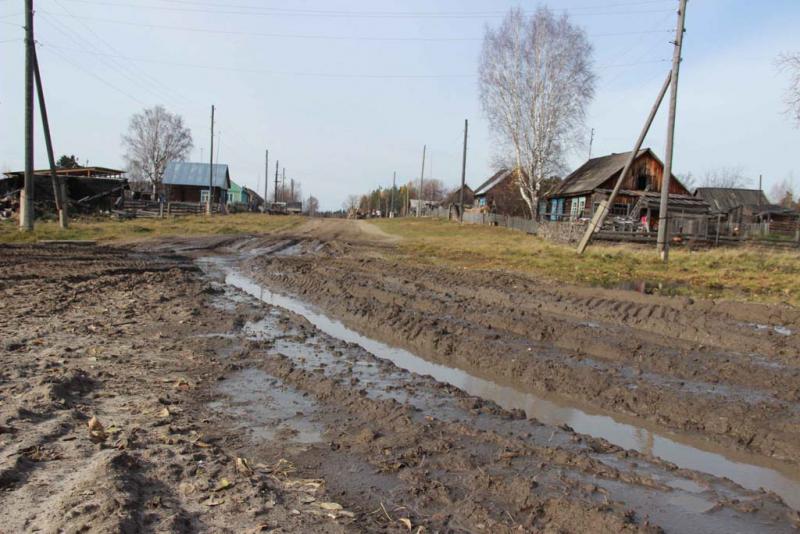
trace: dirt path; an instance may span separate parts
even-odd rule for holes
[[[4,367],[0,380],[0,522],[7,531],[198,532],[417,532],[624,531],[789,532],[798,526],[798,515],[773,494],[746,490],[734,483],[669,464],[563,428],[541,424],[429,377],[410,373],[352,343],[327,335],[303,318],[236,289],[225,280],[245,259],[264,279],[291,280],[308,280],[325,260],[333,272],[348,267],[356,278],[347,281],[347,294],[379,295],[364,271],[374,268],[375,250],[388,245],[356,223],[328,230],[335,241],[308,240],[305,235],[187,241],[163,246],[205,256],[220,253],[224,256],[196,263],[175,254],[153,255],[154,245],[143,252],[99,247],[39,246],[0,247],[0,329]],[[426,288],[414,313],[423,315],[432,290]],[[353,245],[370,247],[343,264]],[[422,273],[414,273],[418,284],[435,284]],[[379,265],[390,276],[399,266]],[[376,321],[372,304],[362,312]],[[253,286],[249,292],[263,298],[263,289]],[[315,285],[323,298],[329,289]]]

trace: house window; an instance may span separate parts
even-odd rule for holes
[[[209,190],[201,190],[200,195],[200,202],[203,203],[207,203],[209,198]]]
[[[647,189],[650,183],[650,177],[645,174],[644,174],[637,176],[637,190],[641,190],[643,191]]]

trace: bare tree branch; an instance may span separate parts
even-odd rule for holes
[[[163,176],[167,163],[174,160],[185,160],[194,145],[190,130],[185,127],[181,116],[169,112],[161,106],[155,106],[131,117],[127,134],[121,138],[126,151],[125,156],[132,179],[137,180],[145,180],[151,184],[154,195],[158,194],[162,184]]]
[[[789,73],[790,79],[790,84],[786,91],[785,99],[787,108],[786,109],[787,113],[791,115],[797,126],[800,127],[800,52],[797,53],[785,54],[780,55],[777,63],[780,69]]]
[[[584,31],[571,23],[566,14],[557,18],[548,8],[539,8],[532,17],[526,17],[520,9],[511,9],[499,27],[486,29],[479,69],[480,98],[491,127],[504,144],[513,150],[516,167],[526,172],[517,173],[519,190],[531,213],[535,217],[543,180],[564,170],[566,152],[575,145],[585,117],[586,109],[593,96],[596,77],[591,68],[592,48]]]

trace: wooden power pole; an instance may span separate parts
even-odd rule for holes
[[[668,261],[670,233],[669,225],[670,219],[668,212],[669,187],[672,173],[674,135],[676,116],[677,95],[683,36],[685,32],[685,21],[687,0],[680,0],[672,66],[668,121],[668,127],[664,165],[664,169],[661,188],[657,245],[662,261],[666,263]]]
[[[213,104],[211,107],[211,130],[210,151],[209,149],[210,157],[209,180],[209,188],[207,202],[207,215],[212,215],[213,178],[213,163],[214,131],[214,119],[215,107]]]
[[[461,185],[459,197],[459,222],[463,224],[464,200],[465,176],[466,160],[467,149],[468,127],[468,119],[465,119],[465,124],[463,145],[462,162]]]
[[[45,103],[43,87],[40,72],[37,55],[34,46],[33,61],[38,100],[50,170],[55,202],[59,218],[59,222],[60,228],[64,229],[68,227],[67,211],[64,186],[59,179],[57,175],[48,117]]]
[[[278,187],[279,165],[279,160],[276,160],[275,168],[274,187],[274,203],[278,203]]]
[[[393,174],[392,189],[390,193],[390,205],[388,210],[387,211],[387,217],[391,217],[391,213],[393,213],[394,201],[394,196],[396,180],[396,170]]]
[[[34,58],[33,4],[33,0],[25,0],[25,56],[24,97],[24,143],[25,147],[24,162],[24,177],[23,188],[20,194],[20,212],[19,225],[21,231],[32,231],[34,224],[33,202],[34,196],[34,161],[33,108],[34,74],[33,70]]]
[[[424,145],[423,148],[422,162],[422,166],[420,176],[420,185],[418,197],[418,205],[416,215],[417,217],[421,217],[422,203],[422,195],[424,175],[425,164],[426,150],[426,145]]]
[[[577,253],[582,255],[592,238],[594,232],[602,228],[603,223],[616,197],[634,162],[665,95],[670,85],[671,77],[671,71],[663,83],[655,102],[634,146],[627,159],[624,167],[608,199],[601,201],[580,242],[577,249]]]
[[[267,211],[267,191],[269,188],[269,151],[268,149],[264,159],[264,213],[268,212]]]

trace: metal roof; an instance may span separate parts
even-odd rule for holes
[[[208,187],[210,174],[209,170],[210,164],[193,162],[172,161],[167,164],[164,175],[163,181],[165,185],[182,185],[204,187]],[[227,164],[213,164],[213,186],[226,190],[230,188],[230,178]]]
[[[56,174],[59,176],[84,177],[96,177],[119,176],[125,174],[125,171],[106,167],[95,166],[87,167],[80,166],[71,168],[56,168]],[[50,176],[51,170],[47,168],[34,170],[34,175],[39,176]],[[10,171],[3,174],[8,177],[19,177],[24,176],[24,171]]]
[[[696,189],[695,196],[702,198],[711,206],[712,213],[727,213],[731,210],[740,206],[755,207],[761,206],[765,207],[770,204],[763,191],[755,189],[725,188],[710,187],[701,187]]]

